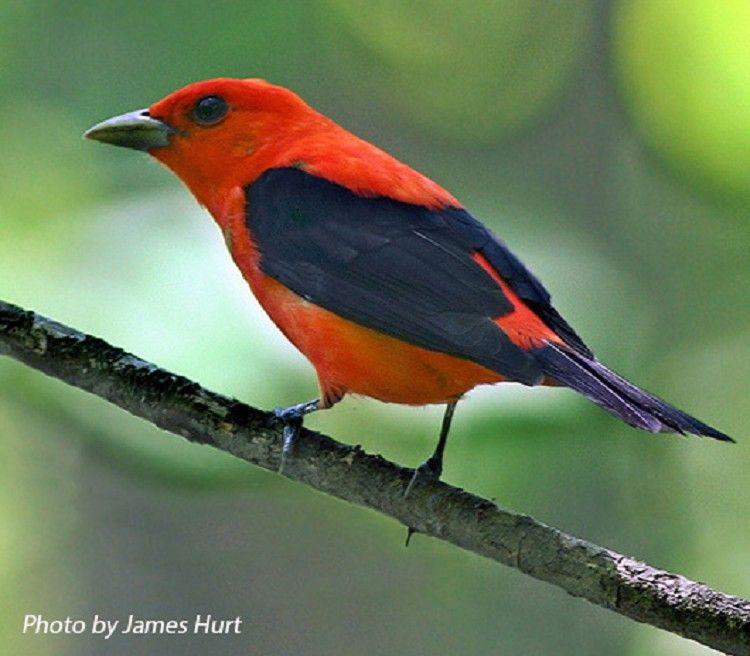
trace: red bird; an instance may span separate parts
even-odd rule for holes
[[[630,425],[648,431],[703,435],[726,441],[732,439],[618,376],[601,364],[551,303],[550,294],[505,244],[464,209],[458,200],[431,180],[321,115],[290,90],[255,79],[215,79],[189,85],[145,109],[114,117],[89,129],[87,138],[148,152],[178,175],[220,226],[233,259],[270,318],[316,368],[321,398],[277,411],[285,423],[285,452],[288,456],[305,414],[332,406],[350,392],[404,405],[448,404],[435,453],[414,473],[438,479],[452,415],[458,399],[477,385],[510,381],[529,385],[567,385]]]

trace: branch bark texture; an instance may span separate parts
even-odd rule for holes
[[[296,458],[284,475],[341,499],[377,510],[424,534],[441,539],[555,585],[576,596],[640,622],[656,626],[730,654],[750,656],[750,602],[569,535],[445,483],[426,483],[414,489],[407,500],[403,495],[413,471],[316,432],[303,429]],[[127,411],[188,440],[212,446],[265,469],[278,470],[283,428],[273,415],[204,389],[197,383],[167,371],[98,339],[0,300],[0,353],[113,403]]]

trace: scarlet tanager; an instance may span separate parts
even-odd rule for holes
[[[285,424],[285,456],[289,454],[305,414],[332,406],[349,393],[401,404],[447,404],[436,452],[415,471],[412,485],[418,477],[440,478],[444,448],[457,401],[474,386],[509,381],[528,385],[562,385],[573,389],[632,426],[647,431],[702,435],[732,442],[728,436],[632,384],[603,365],[553,306],[547,290],[503,242],[464,209],[457,199],[434,182],[314,110],[290,90],[256,79],[215,79],[189,85],[145,109],[117,116],[92,127],[85,136],[105,143],[146,151],[173,171],[209,211],[224,234],[231,255],[261,305],[286,337],[308,358],[317,372],[320,398],[276,411]]]

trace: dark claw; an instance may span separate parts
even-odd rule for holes
[[[438,442],[435,448],[434,454],[421,465],[415,469],[411,479],[404,493],[404,500],[408,497],[417,482],[435,482],[439,480],[442,473],[442,468],[443,456],[447,439],[456,405],[458,400],[456,399],[447,404],[440,433]],[[405,546],[408,547],[412,536],[418,531],[412,527],[408,527]]]
[[[284,408],[280,407],[273,410],[274,415],[284,423],[282,452],[279,467],[279,473],[283,474],[287,466],[293,459],[297,443],[303,423],[303,416],[318,409],[319,404],[318,400],[311,401]]]
[[[432,456],[418,467],[414,471],[413,475],[404,493],[404,499],[406,499],[416,484],[438,481],[442,472],[442,463],[439,459]],[[407,536],[405,542],[405,547],[409,546],[412,536],[416,533],[418,533],[417,529],[411,527],[407,527]]]
[[[283,431],[283,441],[282,452],[278,472],[283,475],[289,463],[294,457],[303,420],[299,418],[288,421],[285,425]]]
[[[417,483],[438,481],[442,472],[442,462],[433,456],[431,457],[415,469],[412,477],[404,493],[404,498],[408,497],[414,487]]]
[[[303,421],[301,416],[289,411],[295,408],[276,408],[274,413],[280,420],[284,422],[282,451],[278,471],[281,475],[284,473],[294,456]]]
[[[319,400],[314,400],[287,407],[278,407],[273,410],[274,415],[282,421],[286,423],[290,423],[296,419],[301,419],[305,415],[318,409]]]

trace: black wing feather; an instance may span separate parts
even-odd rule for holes
[[[268,170],[247,188],[247,225],[261,254],[260,269],[299,295],[343,317],[418,346],[472,360],[520,383],[537,384],[542,377],[542,369],[533,356],[513,344],[493,320],[512,311],[512,305],[491,277],[471,257],[480,250],[505,279],[509,270],[517,271],[508,281],[521,297],[550,298],[539,282],[482,226],[461,209],[449,208],[438,211],[385,198],[366,198],[332,182],[292,167]]]
[[[477,243],[481,243],[477,250],[487,259],[514,291],[542,321],[570,346],[587,357],[593,357],[593,353],[572,328],[551,304],[551,296],[534,274],[513,254],[501,240],[468,213],[463,212],[460,220],[466,225],[466,229],[474,232]]]

